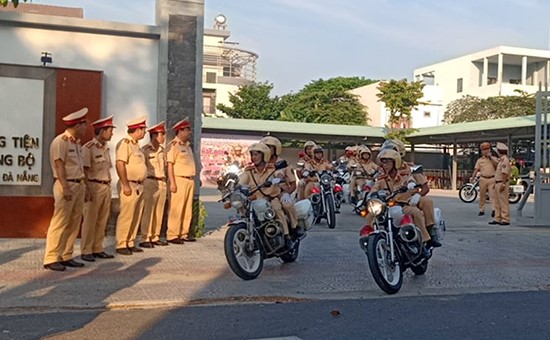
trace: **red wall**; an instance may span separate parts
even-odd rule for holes
[[[56,69],[56,112],[55,135],[62,133],[65,129],[62,117],[83,107],[89,107],[88,119],[90,123],[100,117],[102,102],[102,72],[64,69]],[[54,202],[53,197],[42,197],[32,196],[22,197],[0,196],[0,238],[25,237],[41,238],[45,237],[53,211]],[[82,140],[82,145],[93,137],[93,132],[90,126],[86,136]],[[43,185],[52,186],[53,178],[42,178]],[[45,166],[50,166],[48,160]],[[42,147],[49,148],[49,144]]]

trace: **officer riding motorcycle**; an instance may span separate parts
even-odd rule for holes
[[[357,200],[362,198],[363,193],[367,188],[364,186],[367,185],[369,190],[374,185],[374,175],[378,170],[379,166],[371,159],[372,153],[370,149],[364,145],[358,146],[357,152],[358,156],[355,162],[348,165],[349,170],[352,174],[350,183],[351,193],[351,203],[353,204],[357,202]]]

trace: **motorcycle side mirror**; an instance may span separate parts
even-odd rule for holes
[[[423,173],[423,166],[421,165],[415,165],[411,167],[411,170],[412,174],[419,174]]]
[[[286,160],[279,160],[281,161],[277,161],[275,165],[275,169],[278,170],[283,169],[287,167],[288,167],[288,162],[287,164]]]

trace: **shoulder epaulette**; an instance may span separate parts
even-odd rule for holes
[[[60,138],[64,141],[67,141],[69,139],[67,135],[64,135]]]
[[[90,148],[96,143],[92,140],[89,141],[83,145],[85,146],[83,147]]]
[[[123,138],[123,140],[126,144],[130,144],[132,142],[127,138]]]

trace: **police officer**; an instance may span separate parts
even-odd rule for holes
[[[405,144],[401,140],[395,139],[391,139],[385,141],[381,147],[381,150],[390,149],[398,152],[402,160],[402,164],[400,169],[409,173],[411,181],[411,183],[408,183],[408,187],[418,187],[419,191],[410,197],[409,205],[418,207],[423,212],[426,228],[431,235],[434,235],[435,231],[434,226],[435,228],[434,204],[432,199],[427,196],[430,190],[427,178],[421,173],[412,173],[412,168],[414,164],[403,161],[406,154]],[[438,247],[442,246],[441,242],[435,238],[431,238],[428,245],[434,247]]]
[[[281,194],[279,195],[279,199],[282,205],[283,210],[290,220],[290,229],[300,235],[304,233],[301,229],[297,229],[298,223],[297,215],[294,204],[294,201],[291,195],[296,189],[296,178],[290,166],[287,167],[278,171],[275,175],[282,179],[284,182],[280,184],[281,190]],[[282,152],[282,145],[278,138],[271,136],[266,136],[261,141],[269,147],[271,154],[270,163],[274,165],[278,161],[282,160],[280,156]]]
[[[320,145],[316,145],[313,149],[313,158],[310,162],[306,163],[304,169],[311,172],[312,171],[319,173],[326,170],[332,170],[333,166],[330,162],[324,159],[324,150]],[[306,199],[311,194],[311,190],[317,185],[317,181],[316,177],[309,177],[304,192]]]
[[[53,192],[54,198],[54,212],[47,232],[44,262],[44,268],[56,271],[64,271],[67,267],[84,267],[83,263],[73,260],[72,255],[75,240],[81,223],[83,207],[87,191],[79,138],[84,136],[88,127],[86,117],[89,109],[83,108],[80,110],[72,113],[62,118],[67,128],[63,133],[54,138],[50,146],[50,161],[54,178]]]
[[[402,187],[407,186],[411,181],[410,173],[407,169],[402,167],[402,160],[399,152],[388,148],[382,148],[378,155],[378,159],[384,172],[376,181],[371,191],[373,193],[383,190],[387,190],[393,193]],[[403,213],[412,215],[415,225],[420,229],[422,236],[422,240],[428,247],[430,244],[431,237],[427,230],[424,215],[418,207],[410,204],[410,201],[417,193],[407,192],[395,196],[395,202],[408,203],[403,208]],[[372,223],[372,216],[369,216],[368,223]]]
[[[491,155],[491,144],[488,142],[483,142],[480,146],[482,156],[476,161],[472,175],[470,180],[473,182],[478,174],[480,175],[479,185],[480,191],[479,211],[478,216],[481,216],[485,214],[486,197],[488,190],[489,194],[491,207],[494,215],[495,209],[495,198],[494,200],[495,192],[494,193],[495,185],[495,176],[496,166],[498,162],[497,158]]]
[[[355,148],[352,146],[347,146],[345,149],[345,153],[344,155],[340,157],[339,161],[340,163],[344,163],[349,165],[350,163],[354,162],[355,158]]]
[[[90,190],[90,199],[86,201],[84,205],[81,241],[81,258],[86,261],[93,262],[97,258],[107,259],[115,257],[105,252],[103,247],[103,243],[105,236],[105,229],[110,215],[111,199],[112,194],[111,189],[111,175],[110,170],[112,167],[110,152],[107,142],[111,140],[115,126],[113,124],[113,115],[97,120],[92,123],[95,137],[84,145],[82,149],[84,170],[86,175],[88,186]]]
[[[170,190],[171,194],[167,233],[167,241],[174,244],[184,244],[185,241],[189,242],[196,241],[189,234],[192,218],[193,197],[194,189],[194,178],[196,174],[196,168],[193,153],[191,146],[190,139],[192,133],[189,120],[187,117],[176,123],[172,128],[177,135],[169,144],[167,152],[167,166],[170,183]]]
[[[275,167],[273,163],[270,163],[271,155],[270,147],[261,142],[251,144],[249,151],[252,163],[245,167],[244,171],[239,178],[239,184],[248,185],[252,191],[259,185],[275,177],[274,173]],[[271,207],[275,213],[277,221],[281,224],[285,238],[286,246],[290,248],[293,246],[289,233],[288,225],[286,219],[279,197],[281,193],[280,185],[277,184],[257,191],[255,194],[257,198],[263,198],[268,199],[271,203]]]
[[[146,117],[141,117],[127,122],[127,136],[120,140],[116,147],[116,170],[119,177],[119,181],[117,185],[120,201],[120,212],[117,219],[116,228],[116,253],[123,255],[132,255],[133,252],[142,252],[143,250],[135,246],[135,240],[140,223],[144,205],[143,202],[143,183],[147,175],[147,169],[144,156],[139,145],[139,141],[144,138],[146,130]]]
[[[313,141],[309,140],[304,143],[303,152],[299,152],[299,158],[296,171],[297,175],[299,179],[297,187],[298,187],[297,194],[299,200],[306,199],[307,197],[305,194],[305,188],[309,179],[305,178],[302,178],[302,173],[307,164],[313,162],[313,149],[317,144]]]
[[[354,204],[357,200],[356,196],[357,192],[356,187],[358,186],[362,187],[365,183],[367,178],[372,178],[372,175],[377,171],[379,167],[371,158],[372,153],[370,149],[364,145],[360,145],[357,150],[358,157],[355,162],[348,163],[348,170],[353,173],[350,181],[351,201]],[[357,175],[356,172],[361,172],[363,175]]]
[[[138,245],[143,248],[152,248],[156,245],[166,246],[169,243],[160,240],[160,235],[167,192],[166,179],[166,155],[164,147],[166,131],[164,121],[153,126],[147,130],[149,132],[150,142],[141,148],[144,155],[147,168],[147,177],[144,183],[144,209],[141,221],[141,234],[142,242]]]
[[[508,199],[509,195],[509,180],[511,172],[511,168],[509,159],[507,155],[508,147],[503,143],[498,142],[496,147],[500,157],[495,172],[495,194],[492,198],[492,201],[495,201],[495,216],[493,221],[489,222],[489,224],[494,225],[500,224],[501,225],[509,225],[510,223],[509,203]]]

